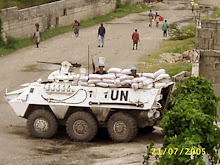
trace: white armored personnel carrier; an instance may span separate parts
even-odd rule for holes
[[[31,136],[41,138],[50,138],[56,134],[58,125],[65,125],[69,137],[75,141],[91,141],[96,135],[99,127],[107,128],[110,137],[117,142],[127,142],[133,140],[137,133],[139,128],[151,127],[157,124],[160,119],[162,118],[164,110],[167,106],[168,98],[174,84],[173,82],[167,82],[162,86],[154,84],[157,79],[152,80],[152,86],[147,88],[133,88],[127,85],[123,86],[118,85],[104,86],[97,86],[98,82],[102,81],[102,76],[98,77],[100,81],[93,82],[93,85],[84,85],[79,83],[80,79],[87,79],[89,82],[95,74],[87,77],[70,71],[72,66],[79,67],[80,65],[74,64],[66,61],[61,64],[60,69],[50,74],[47,81],[38,80],[32,83],[22,84],[23,88],[12,92],[5,91],[5,97],[9,104],[18,116],[27,119],[27,127]],[[114,73],[109,73],[109,78],[114,78]],[[117,74],[118,79],[119,81],[122,74]]]

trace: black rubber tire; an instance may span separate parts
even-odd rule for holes
[[[82,111],[78,111],[80,112],[76,112],[69,116],[66,123],[66,129],[67,133],[72,140],[79,142],[86,142],[90,141],[97,135],[98,129],[98,125],[96,120],[90,113]],[[78,129],[82,129],[84,130],[80,130],[74,129],[73,130],[74,124],[76,125],[80,125],[78,127]]]
[[[29,115],[27,121],[27,127],[29,132],[32,137],[43,138],[50,138],[54,136],[56,134],[58,126],[56,118],[52,112],[42,109],[40,110],[36,110]],[[48,127],[46,130],[38,131],[36,127],[38,121],[41,121],[41,123],[47,123]]]
[[[107,126],[109,135],[113,141],[118,142],[128,142],[133,140],[136,136],[138,132],[138,126],[136,120],[130,115],[126,113],[118,112],[114,114],[109,118]],[[126,128],[126,130],[122,129],[123,134],[120,135],[120,134],[116,132],[114,128],[117,126],[114,124],[119,124],[120,126],[120,121]]]

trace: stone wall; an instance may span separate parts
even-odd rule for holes
[[[44,30],[56,27],[73,24],[74,20],[76,19],[80,21],[96,17],[110,12],[114,10],[116,6],[116,0],[63,0],[50,3],[19,10],[17,7],[13,7],[1,10],[3,11],[0,16],[3,21],[3,31],[6,36],[11,36],[15,37],[24,38],[33,36],[33,35],[35,29],[35,25],[37,22],[40,26],[40,31],[44,31]],[[139,3],[145,0],[128,0],[132,3]],[[124,2],[127,0],[121,0]]]
[[[103,15],[114,10],[116,5],[116,0],[62,0],[60,1],[54,2],[42,5],[19,10],[17,7],[13,7],[2,10],[1,17],[3,21],[3,30],[5,34],[10,36],[23,38],[25,37],[29,37],[33,36],[33,33],[35,29],[35,25],[37,22],[40,26],[40,31],[44,31],[44,30],[56,27],[72,24],[75,19],[81,21],[86,19],[93,18],[98,16]]]
[[[198,64],[199,70],[199,75],[201,75],[205,77],[211,82],[212,82],[217,96],[220,96],[220,20],[203,20],[200,25],[197,29],[196,40],[196,50],[199,54],[199,66]]]

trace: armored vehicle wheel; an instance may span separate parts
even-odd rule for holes
[[[50,112],[42,109],[43,110],[37,110],[31,113],[28,117],[27,121],[27,125],[30,135],[34,137],[43,138],[51,138],[57,131],[58,126],[57,121],[54,115]]]
[[[71,139],[75,141],[86,142],[91,141],[96,135],[98,130],[98,126],[97,122],[93,116],[90,113],[82,111],[78,111],[80,112],[76,112],[71,115],[70,116],[67,120],[66,125],[66,129],[68,134]]]
[[[133,140],[136,136],[138,132],[138,128],[136,120],[130,115],[126,113],[119,112],[114,114],[113,114],[108,121],[107,128],[108,126],[108,132],[113,141],[118,142],[128,142]]]

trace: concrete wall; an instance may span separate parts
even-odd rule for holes
[[[40,31],[44,31],[44,30],[56,27],[72,24],[75,19],[79,20],[83,20],[96,17],[105,14],[114,10],[116,5],[116,0],[64,0],[42,5],[24,9],[19,10],[15,7],[3,9],[1,14],[1,18],[3,21],[3,30],[6,35],[10,36],[23,38],[32,36],[35,29],[35,25],[37,22],[40,26]]]
[[[203,20],[201,23],[201,27],[197,28],[196,48],[199,53],[200,56],[199,61],[199,75],[201,75],[205,77],[211,82],[212,82],[215,89],[216,96],[220,96],[220,20]]]
[[[37,22],[40,26],[40,31],[44,31],[44,30],[56,27],[72,24],[75,19],[80,21],[96,17],[110,12],[114,10],[116,5],[116,0],[63,0],[59,1],[41,5],[19,10],[17,7],[13,7],[1,10],[3,11],[0,16],[3,21],[3,30],[6,36],[10,36],[22,38],[28,37],[32,37],[35,29],[35,25]],[[127,0],[133,3],[139,3],[145,0]],[[126,0],[121,0],[125,3]]]

